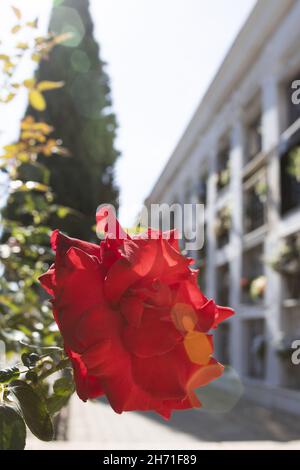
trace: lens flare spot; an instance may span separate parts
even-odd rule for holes
[[[212,345],[207,335],[203,333],[196,331],[189,331],[186,335],[184,339],[184,345],[187,353],[191,361],[192,362],[201,365],[207,365],[210,359],[211,355],[213,351]]]
[[[177,329],[183,332],[188,332],[193,330],[197,322],[197,316],[195,311],[192,306],[184,303],[176,303],[172,308],[171,312],[171,316],[175,325]]]
[[[187,332],[192,332],[195,326],[195,324],[194,319],[190,316],[185,315],[185,316],[182,317],[182,324],[184,328]]]
[[[224,368],[220,363],[214,362],[216,363],[205,365],[207,366],[200,367],[190,379],[187,385],[187,389],[189,392],[193,391],[199,387],[203,387],[205,386],[222,375]]]

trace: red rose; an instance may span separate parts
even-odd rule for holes
[[[212,336],[207,333],[234,312],[230,309],[217,306],[203,295],[197,285],[197,271],[189,267],[192,261],[181,255],[174,232],[162,233],[149,229],[147,233],[129,238],[118,225],[118,237],[113,239],[109,232],[99,246],[65,236],[57,231],[53,232],[51,239],[52,246],[56,253],[55,263],[40,279],[42,285],[53,298],[54,316],[63,337],[66,351],[72,361],[78,396],[83,400],[105,394],[114,410],[119,413],[132,410],[153,410],[168,418],[174,409],[185,409],[202,406],[195,393],[195,388],[202,387],[222,374],[223,366],[212,358],[213,349]],[[97,221],[107,229],[108,213],[102,210]]]

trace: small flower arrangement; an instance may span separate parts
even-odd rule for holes
[[[220,245],[221,246],[225,245],[228,241],[229,237],[229,233],[232,225],[232,213],[230,205],[226,205],[218,212],[217,217],[215,223],[215,233]]]
[[[262,275],[252,280],[250,284],[249,290],[251,298],[254,300],[262,299],[264,295],[266,290],[267,282],[266,276]]]
[[[262,275],[259,276],[254,278],[249,278],[243,277],[240,282],[241,287],[243,291],[247,296],[249,300],[253,301],[257,301],[261,300],[264,296],[266,288],[267,282],[266,276]]]
[[[300,146],[298,146],[292,150],[289,154],[289,160],[288,171],[289,175],[290,175],[295,178],[298,183],[300,183]]]
[[[298,276],[300,273],[300,234],[296,234],[290,237],[289,237],[282,241],[277,254],[271,262],[273,269],[280,273],[284,275],[293,276]]]
[[[266,203],[267,199],[268,189],[267,182],[265,176],[264,174],[262,177],[261,175],[254,187],[254,191],[256,195],[259,199],[262,204]]]
[[[225,168],[219,171],[216,175],[216,180],[218,189],[222,189],[228,185],[230,181],[231,172],[230,170],[230,166],[229,162],[228,162]]]

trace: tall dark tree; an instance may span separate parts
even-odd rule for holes
[[[43,119],[54,128],[54,137],[62,139],[63,145],[70,152],[70,157],[52,156],[48,158],[41,155],[40,160],[50,171],[50,186],[53,190],[57,203],[71,208],[75,211],[64,218],[52,217],[51,226],[60,228],[72,236],[88,239],[93,238],[92,226],[95,222],[95,212],[98,205],[107,202],[118,206],[118,192],[114,180],[114,165],[118,156],[115,146],[116,120],[112,107],[109,78],[105,70],[105,63],[101,60],[99,47],[93,36],[93,25],[89,9],[89,0],[56,0],[53,7],[49,29],[57,34],[71,33],[70,38],[52,50],[49,59],[42,61],[37,72],[37,80],[64,81],[64,87],[45,94],[47,105]],[[34,115],[36,111],[29,106],[28,114]]]

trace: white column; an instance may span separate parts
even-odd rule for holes
[[[263,150],[268,153],[267,166],[268,202],[267,206],[268,230],[264,246],[264,255],[266,260],[271,259],[278,246],[279,239],[278,234],[278,224],[280,217],[279,209],[280,199],[280,167],[279,156],[276,147],[278,143],[280,135],[280,103],[279,88],[275,75],[267,77],[262,85],[262,116]],[[280,339],[281,323],[281,289],[280,276],[271,268],[267,261],[265,268],[267,279],[267,287],[265,296],[266,310],[266,332],[268,344],[266,362],[267,382],[272,385],[280,385],[282,375],[280,359],[276,353],[276,342]]]
[[[262,143],[263,151],[268,152],[277,145],[280,132],[279,103],[279,92],[278,85],[276,77],[273,74],[266,77],[262,85]]]
[[[232,227],[230,235],[230,306],[235,309],[236,315],[231,319],[230,336],[230,362],[233,368],[242,376],[244,368],[243,362],[245,358],[245,342],[243,338],[243,320],[239,311],[240,299],[240,282],[242,275],[242,234],[243,230],[242,207],[242,174],[244,146],[244,131],[241,116],[237,116],[232,130],[230,159],[231,177],[230,184],[232,217]]]
[[[216,160],[217,154],[216,145],[213,145],[209,156],[208,169],[207,192],[207,201],[206,206],[207,222],[205,243],[207,244],[207,257],[206,280],[207,296],[214,299],[216,296],[216,270],[215,266],[216,246],[216,238],[214,226],[215,222],[216,185],[216,180],[215,176],[216,166]]]

